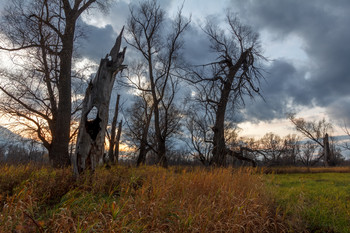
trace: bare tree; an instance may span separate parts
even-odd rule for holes
[[[116,128],[117,121],[119,113],[119,107],[120,95],[117,95],[116,105],[115,106],[115,110],[111,125],[111,130],[109,142],[108,158],[110,162],[114,163],[116,161],[114,155],[117,145]],[[118,145],[119,147],[119,144]]]
[[[146,156],[149,151],[154,147],[154,140],[149,136],[152,135],[151,128],[151,123],[153,112],[152,96],[147,92],[142,92],[135,96],[135,100],[131,107],[128,108],[125,115],[126,116],[126,124],[128,127],[125,133],[125,135],[129,141],[133,143],[138,149],[137,166],[145,164],[146,160]]]
[[[116,163],[117,161],[118,163],[119,157],[119,148],[121,136],[122,130],[123,120],[120,120],[119,124],[118,125],[118,129],[115,140],[115,146],[114,150],[113,157]]]
[[[317,162],[316,158],[319,157],[315,154],[316,148],[317,150],[317,145],[311,141],[308,141],[303,144],[301,153],[298,156],[303,165],[307,167],[313,166],[315,162]]]
[[[154,106],[152,96],[150,93],[141,91],[135,98],[135,101],[132,106],[126,112],[128,129],[126,135],[131,142],[137,147],[139,152],[137,160],[137,166],[146,163],[146,156],[148,152],[152,151],[157,154],[157,144],[154,124],[152,124],[152,120],[154,120],[153,113]],[[173,100],[169,101],[168,97],[166,94],[159,107],[160,117],[160,126],[163,138],[166,138],[166,146],[168,149],[171,136],[178,132],[180,128],[180,110],[172,102]],[[175,91],[170,93],[175,94]]]
[[[331,164],[333,164],[334,158],[333,154],[331,153],[330,148],[328,136],[328,132],[332,130],[332,125],[329,123],[324,119],[323,119],[319,121],[305,121],[305,119],[301,118],[295,118],[295,114],[290,114],[288,117],[291,122],[295,125],[296,130],[300,132],[309,139],[315,143],[322,148],[322,152],[316,160],[317,161],[318,161],[322,159],[326,167],[327,166]]]
[[[344,127],[343,125],[342,129],[344,132],[348,137],[349,140],[350,136],[350,132],[348,127],[346,123],[344,121]],[[349,142],[345,142],[342,147],[347,150],[350,150],[350,146]]]
[[[2,19],[1,28],[2,39],[0,49],[10,51],[13,56],[13,62],[19,69],[15,72],[6,72],[5,77],[7,81],[0,86],[0,90],[8,97],[10,107],[2,106],[2,111],[6,114],[18,117],[26,128],[36,132],[37,136],[48,150],[53,166],[60,167],[70,164],[68,149],[70,137],[72,98],[71,90],[72,82],[72,60],[74,48],[74,42],[77,36],[77,22],[82,13],[94,6],[105,8],[109,1],[95,0],[37,0],[29,1],[13,0],[8,6]]]
[[[211,164],[218,166],[226,166],[226,156],[230,154],[240,159],[244,159],[241,152],[234,152],[228,149],[225,142],[225,124],[227,117],[227,113],[231,115],[240,103],[244,103],[243,99],[246,95],[252,97],[257,93],[259,95],[259,82],[263,77],[258,66],[259,60],[265,59],[261,54],[260,49],[259,36],[249,27],[242,24],[233,14],[227,13],[226,20],[228,28],[224,30],[214,23],[209,21],[204,29],[211,42],[211,48],[218,59],[211,63],[192,70],[190,80],[197,88],[196,99],[206,105],[205,110],[210,111],[214,118],[214,123],[212,128],[213,134],[212,140],[213,146]],[[228,113],[228,109],[232,110]],[[232,108],[229,108],[230,104]]]
[[[105,136],[107,128],[109,113],[109,106],[112,90],[116,75],[121,71],[127,67],[122,64],[124,60],[126,50],[126,46],[121,52],[120,50],[122,38],[123,28],[116,40],[115,44],[109,53],[104,59],[101,59],[98,71],[86,90],[85,96],[83,101],[82,112],[76,146],[76,152],[74,158],[74,172],[77,175],[87,169],[95,170],[98,164],[102,162],[105,144]]]
[[[209,166],[211,158],[212,146],[212,140],[211,142],[212,135],[212,131],[210,127],[210,120],[207,116],[205,112],[200,110],[195,105],[191,105],[187,113],[185,126],[189,133],[190,137],[185,137],[184,140],[187,145],[190,149],[192,155],[197,159],[205,166]]]
[[[176,75],[175,71],[177,70],[180,60],[180,50],[182,46],[181,37],[182,34],[189,24],[189,20],[186,20],[181,16],[181,9],[172,23],[171,29],[169,34],[166,33],[164,25],[165,23],[165,14],[158,4],[156,0],[142,2],[137,6],[131,6],[130,9],[131,16],[128,20],[127,29],[128,34],[126,37],[127,43],[137,50],[142,57],[142,61],[147,65],[145,73],[145,76],[149,85],[149,89],[143,90],[151,94],[152,98],[152,108],[156,142],[154,149],[158,157],[158,163],[167,168],[166,151],[166,143],[171,131],[168,126],[163,124],[168,122],[167,117],[174,105],[174,100],[177,87]],[[162,114],[164,120],[162,124]]]
[[[306,122],[304,118],[297,118],[296,119],[295,114],[290,114],[288,117],[291,122],[295,125],[297,131],[301,132],[302,134],[323,148],[324,147],[323,142],[324,136],[325,136],[327,132],[332,130],[332,125],[329,123],[323,118],[322,120],[318,121],[307,121]]]
[[[267,165],[280,165],[284,154],[285,154],[286,150],[284,140],[279,136],[275,134],[271,133],[267,133],[260,139],[259,144],[259,149],[262,155],[264,155],[264,163]]]
[[[298,136],[294,134],[290,134],[283,138],[285,147],[284,163],[290,165],[296,165],[297,161],[297,158],[301,151],[301,145],[300,140],[302,139]]]
[[[297,157],[300,152],[300,138],[295,135],[288,135],[284,137],[281,137],[273,133],[267,133],[257,142],[258,146],[255,148],[255,152],[263,156],[263,161],[266,165],[270,166],[283,165],[296,165]]]

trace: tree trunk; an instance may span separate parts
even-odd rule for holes
[[[166,149],[165,140],[162,138],[158,138],[157,145],[158,143],[157,150],[157,155],[158,159],[157,164],[165,168],[168,168],[168,164],[166,156]]]
[[[147,147],[147,143],[144,141],[148,139],[143,140],[145,139],[142,137],[139,149],[139,153],[137,161],[137,166],[140,166],[141,164],[145,164],[147,152],[148,152]]]
[[[143,129],[143,133],[141,137],[141,140],[139,150],[139,155],[137,161],[137,166],[140,166],[141,164],[145,164],[146,160],[146,157],[149,150],[147,147],[148,147],[147,142],[148,138],[148,134],[150,123],[151,123],[152,115],[154,107],[152,107],[149,115],[147,115],[147,111],[145,111],[145,116],[147,117],[147,121],[145,126]]]
[[[109,144],[108,158],[109,162],[114,163],[114,154],[116,139],[116,126],[118,115],[119,109],[119,105],[120,95],[117,95],[116,105],[115,106],[115,110],[112,122],[111,129],[110,146]],[[118,132],[119,134],[119,131]]]
[[[123,52],[119,52],[120,48],[123,30],[122,30],[109,54],[112,60],[109,60],[107,55],[105,59],[101,59],[100,65],[97,73],[92,82],[90,82],[86,92],[85,97],[83,102],[82,113],[76,145],[76,151],[74,161],[74,173],[77,175],[87,169],[95,170],[97,165],[102,162],[104,151],[105,134],[108,121],[109,109],[109,104],[112,90],[116,74],[124,68],[126,67],[121,64],[123,63],[126,47],[124,48]],[[92,113],[95,109],[97,112],[91,121],[88,119],[88,115]]]
[[[230,61],[226,61],[227,65],[229,68],[229,72],[227,76],[226,82],[225,82],[221,91],[221,94],[219,102],[217,105],[215,123],[213,130],[214,134],[213,139],[213,156],[211,164],[215,166],[226,166],[226,158],[227,152],[225,140],[224,128],[225,116],[230,94],[234,80],[238,71],[249,54],[250,50],[249,49],[243,52],[237,62],[233,65]]]
[[[114,156],[113,160],[116,162],[118,162],[119,158],[119,147],[121,135],[122,129],[122,119],[119,123],[118,127],[118,131],[116,136],[115,145]]]
[[[71,72],[72,62],[73,46],[75,27],[75,21],[72,19],[67,19],[67,22],[64,35],[62,39],[62,49],[59,56],[60,58],[60,69],[58,87],[58,94],[59,98],[57,109],[57,117],[54,122],[55,126],[54,136],[52,135],[51,149],[49,155],[51,161],[54,167],[61,167],[68,166],[71,162],[69,155],[70,126],[71,116]]]
[[[160,100],[157,99],[155,91],[155,85],[152,85],[153,81],[151,81],[153,99],[154,103],[153,107],[154,115],[155,134],[156,140],[157,150],[156,148],[157,153],[157,157],[158,159],[157,164],[166,168],[168,167],[168,165],[166,155],[166,150],[165,139],[163,138],[160,123],[159,103]]]
[[[331,160],[331,156],[329,144],[329,137],[327,133],[326,133],[323,141],[324,145],[324,164],[327,168],[329,165]]]
[[[211,161],[211,164],[215,166],[226,166],[226,146],[224,132],[224,118],[226,107],[225,108],[219,107],[217,110],[216,117],[216,121],[214,126],[213,129],[214,134],[213,139],[213,149],[212,154],[213,152],[213,157]]]

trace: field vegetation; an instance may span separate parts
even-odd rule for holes
[[[197,168],[171,168],[167,170],[159,167],[143,167],[139,168],[115,167],[108,169],[103,168],[96,170],[94,174],[85,174],[75,181],[70,169],[37,168],[29,166],[2,166],[0,176],[1,207],[0,226],[0,232],[279,232],[288,230],[288,226],[283,223],[282,215],[275,211],[271,200],[265,191],[263,177],[252,170],[212,169],[208,170]]]
[[[334,168],[322,174],[320,168],[310,168],[307,174],[304,168],[279,168],[274,171],[265,169],[231,168],[209,169],[189,167],[172,167],[168,169],[152,166],[145,166],[138,168],[123,166],[113,166],[109,169],[100,168],[92,174],[86,173],[75,180],[71,168],[59,169],[29,165],[9,166],[4,164],[0,169],[0,232],[349,232],[350,224],[348,205],[350,186],[350,174],[346,172],[348,168]]]
[[[303,225],[309,232],[350,232],[350,212],[349,208],[350,192],[350,174],[345,172],[349,172],[349,168],[311,168],[307,174],[304,169],[300,169],[301,173],[287,173],[293,169],[286,169],[284,174],[272,175],[265,176],[266,184],[275,200],[279,209],[283,210],[283,219],[289,222],[293,225],[298,224]],[[283,170],[282,168],[279,172]]]

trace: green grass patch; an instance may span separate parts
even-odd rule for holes
[[[316,173],[300,174],[290,174],[268,175],[266,177],[267,184],[280,209],[282,209],[287,219],[294,224],[302,224],[308,230],[312,232],[350,232],[350,174],[346,173]]]

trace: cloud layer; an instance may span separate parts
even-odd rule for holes
[[[299,0],[252,0],[248,1],[232,0],[226,0],[214,5],[211,1],[197,1],[203,9],[208,9],[203,14],[198,10],[190,8],[197,4],[193,0],[189,4],[184,3],[185,16],[194,11],[192,23],[189,29],[184,35],[184,54],[188,62],[194,64],[202,64],[214,58],[208,56],[210,50],[208,41],[198,25],[202,24],[208,15],[217,15],[220,19],[227,9],[237,12],[242,21],[248,24],[263,35],[268,35],[268,37],[262,36],[264,48],[268,54],[273,54],[272,61],[264,67],[266,71],[266,81],[262,82],[261,90],[266,102],[258,98],[252,102],[248,101],[242,114],[243,120],[258,121],[268,121],[278,118],[284,118],[287,112],[296,111],[301,107],[325,107],[330,116],[342,121],[346,120],[350,121],[350,79],[349,68],[350,48],[348,44],[350,40],[350,31],[348,27],[350,23],[350,0],[325,1],[311,0],[307,1]],[[81,56],[97,62],[108,53],[123,25],[125,25],[129,14],[129,3],[138,4],[139,0],[119,0],[110,8],[108,13],[93,10],[83,16],[81,23],[87,38],[78,40],[78,52]],[[167,16],[172,17],[181,4],[173,0],[160,1],[164,9],[170,12]],[[128,48],[127,62],[131,62],[133,54],[132,49]],[[299,59],[300,51],[304,56]],[[217,12],[222,12],[221,17]]]
[[[269,102],[265,105],[254,104],[255,110],[268,106],[277,111],[275,116],[270,112],[270,118],[278,117],[285,110],[286,102],[291,103],[295,106],[318,106],[326,108],[331,117],[336,117],[340,120],[349,120],[350,104],[350,94],[348,89],[350,85],[349,63],[350,51],[348,44],[350,40],[350,31],[347,27],[350,23],[350,1],[321,1],[312,0],[308,1],[294,0],[273,0],[261,1],[255,0],[242,2],[234,0],[230,2],[233,8],[237,9],[240,16],[257,30],[268,32],[278,41],[282,41],[294,36],[299,37],[303,42],[302,47],[308,58],[305,65],[298,67],[292,61],[281,58],[272,63],[268,69],[269,73],[266,77],[268,81],[268,85],[264,87],[265,94]],[[258,119],[264,119],[258,114],[253,114]]]

